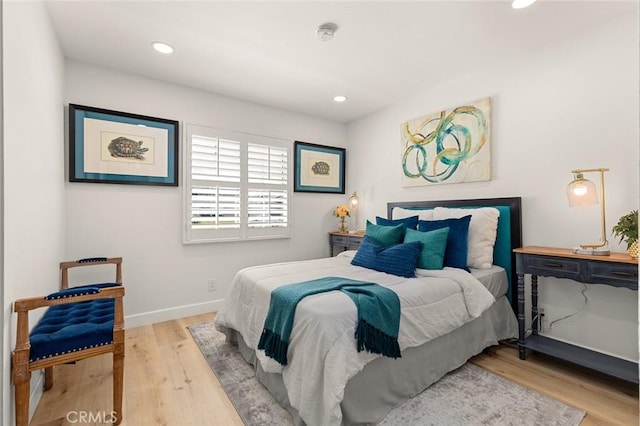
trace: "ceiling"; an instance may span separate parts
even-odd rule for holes
[[[637,13],[637,2],[587,1],[566,2],[540,0],[528,9],[513,10],[509,1],[256,1],[182,1],[47,0],[47,6],[65,57],[77,61],[204,90],[285,110],[342,122],[348,122],[399,102],[405,97],[490,64],[500,63],[529,50],[538,49],[620,15]],[[333,40],[324,42],[316,37],[316,27],[327,21],[339,25]],[[152,50],[150,43],[157,40],[167,42],[176,49],[172,55],[162,55]],[[332,100],[337,93],[347,96],[347,101],[339,104]]]

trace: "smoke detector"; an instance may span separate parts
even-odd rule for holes
[[[325,23],[317,27],[316,33],[319,40],[324,41],[328,41],[333,39],[335,31],[339,28],[335,23]]]

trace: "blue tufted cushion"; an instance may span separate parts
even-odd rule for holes
[[[357,266],[361,266],[378,271],[409,278],[415,276],[415,270],[417,266],[422,247],[422,243],[418,241],[393,245],[389,247],[385,247],[369,236],[366,236],[351,263]]]
[[[110,298],[50,306],[39,322],[30,333],[30,340],[31,346],[29,363],[42,359],[71,352],[112,343],[113,339],[114,309],[115,300]],[[94,291],[88,289],[110,287],[118,284],[105,283],[72,288],[68,290]]]
[[[102,288],[115,286],[119,285],[116,283],[102,283],[98,284],[93,284],[73,287],[50,294],[45,297],[46,300],[51,300],[71,297],[74,296],[86,295],[99,293],[101,287]]]
[[[87,263],[100,262],[104,262],[108,260],[107,257],[93,257],[91,258],[85,258],[77,260],[77,263]]]

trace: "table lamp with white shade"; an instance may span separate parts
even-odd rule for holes
[[[592,169],[577,169],[570,172],[574,174],[574,180],[567,186],[567,195],[570,206],[577,206],[601,204],[601,238],[599,242],[590,244],[581,244],[579,248],[574,248],[574,253],[596,255],[610,255],[610,251],[607,246],[605,211],[605,197],[604,172],[609,171],[609,168],[596,168]],[[601,193],[599,198],[597,189],[594,183],[584,178],[583,173],[600,172],[600,181]]]

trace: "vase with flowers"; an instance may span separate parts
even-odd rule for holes
[[[339,219],[339,229],[338,227],[339,232],[345,233],[348,232],[348,228],[346,218],[350,216],[350,211],[347,205],[340,205],[334,209],[332,214]]]
[[[625,242],[630,256],[634,258],[638,258],[638,210],[632,210],[631,212],[621,217],[616,225],[613,227],[612,232],[616,237],[620,238],[620,242]]]

